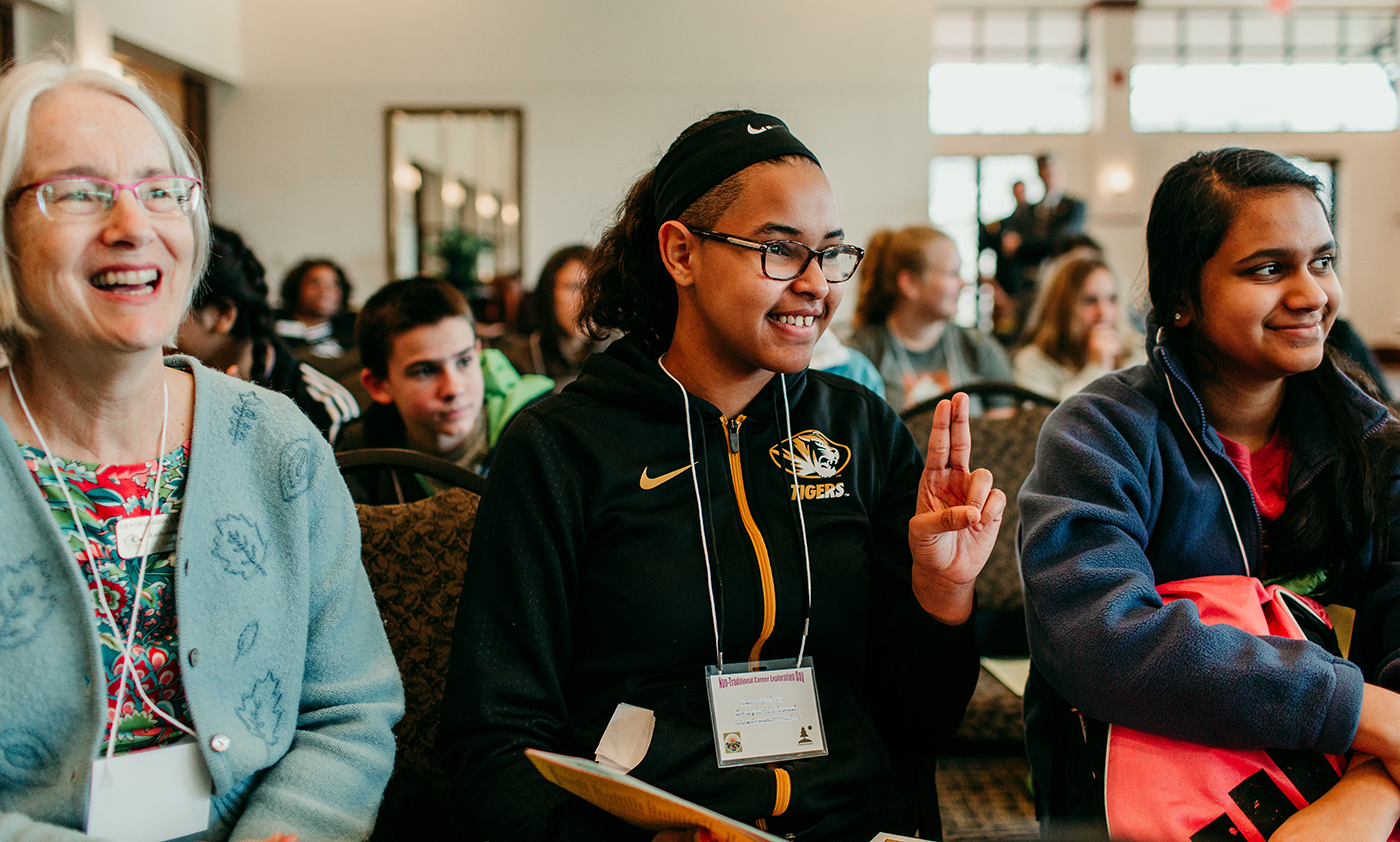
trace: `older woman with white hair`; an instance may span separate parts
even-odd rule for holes
[[[327,444],[288,399],[161,352],[175,336],[208,253],[209,225],[198,169],[178,130],[143,91],[110,75],[48,61],[19,66],[0,79],[0,182],[5,190],[0,269],[0,341],[12,363],[0,377],[0,507],[7,534],[0,548],[0,808],[0,840],[235,838],[361,839],[368,835],[394,755],[393,725],[402,712],[402,688],[359,557],[356,516]]]

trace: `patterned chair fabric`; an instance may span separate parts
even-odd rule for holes
[[[1023,406],[1010,418],[971,417],[972,465],[992,471],[996,486],[1007,495],[1008,502],[997,541],[975,587],[978,598],[976,622],[979,649],[985,656],[1028,657],[1023,600],[1016,547],[1019,518],[1017,494],[1034,464],[1038,433],[1053,407],[1039,403]],[[1024,736],[1021,699],[983,668],[976,689],[955,738],[976,743],[1022,743]],[[933,406],[907,415],[905,420],[920,446],[926,448],[932,425]]]
[[[373,840],[420,838],[436,830],[441,809],[448,793],[448,775],[433,756],[440,703],[444,688],[455,620],[479,494],[455,487],[420,501],[401,505],[357,506],[362,534],[362,557],[404,684],[407,711],[395,729],[398,748],[393,774],[384,797]]]

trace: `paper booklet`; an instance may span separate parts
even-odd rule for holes
[[[710,830],[718,842],[784,842],[781,838],[729,818],[590,760],[527,748],[526,755],[546,779],[635,826],[652,831],[692,827],[701,827]],[[908,839],[912,842],[927,842],[881,833],[870,842],[882,842]]]

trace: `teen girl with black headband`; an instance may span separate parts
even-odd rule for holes
[[[927,467],[895,413],[873,393],[842,378],[806,370],[813,344],[830,321],[862,250],[845,244],[831,189],[813,154],[775,117],[745,111],[714,114],[683,132],[655,168],[633,186],[591,266],[584,311],[588,324],[628,335],[588,361],[580,378],[560,395],[523,412],[503,439],[473,539],[440,732],[468,832],[494,840],[644,840],[652,837],[544,781],[521,753],[531,747],[609,761],[636,777],[737,819],[804,840],[868,840],[877,830],[940,835],[933,773],[936,747],[959,721],[979,670],[969,626],[973,582],[996,536],[1005,500],[987,471],[968,472],[967,397],[940,406]],[[790,721],[791,750],[764,750],[775,723],[729,724],[736,707],[772,705],[819,706],[820,723]],[[733,701],[725,694],[766,664],[765,680],[790,680],[802,663],[820,698],[785,691]]]

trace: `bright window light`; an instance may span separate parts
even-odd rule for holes
[[[990,155],[980,157],[978,172],[979,179],[978,216],[981,222],[988,223],[1006,218],[1016,209],[1012,186],[1017,180],[1025,184],[1027,202],[1033,204],[1040,201],[1044,194],[1044,187],[1039,178],[1035,157],[1031,155]]]
[[[1287,160],[1307,173],[1319,179],[1321,183],[1321,190],[1320,197],[1329,214],[1333,213],[1335,186],[1335,174],[1333,162],[1313,160],[1305,157],[1288,157]]]
[[[1067,64],[990,62],[937,62],[929,68],[929,119],[931,132],[938,135],[999,134],[1084,134],[1091,126],[1090,71],[1083,63]]]
[[[1400,127],[1400,110],[1397,95],[1385,68],[1376,63],[1356,63],[1138,64],[1130,73],[1130,116],[1132,129],[1139,132],[1345,132],[1390,131]]]
[[[969,284],[960,296],[955,322],[964,326],[975,326],[978,320],[977,291],[973,284],[978,276],[977,253],[978,229],[977,210],[978,192],[977,159],[970,156],[940,156],[931,160],[929,176],[930,194],[929,214],[930,222],[949,236],[956,245],[962,261],[962,276]]]

